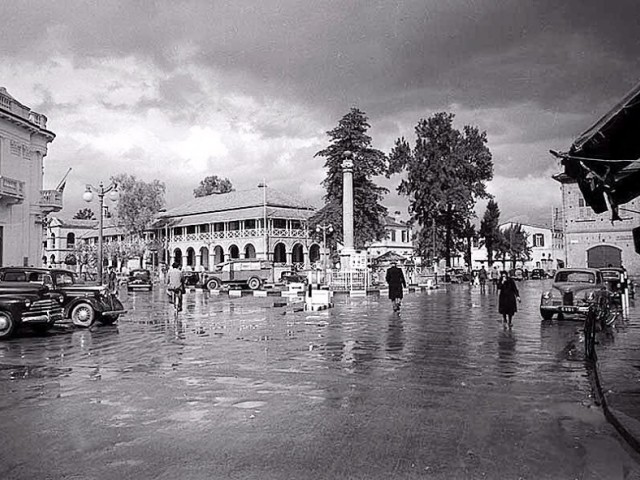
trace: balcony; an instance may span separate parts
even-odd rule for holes
[[[23,202],[25,197],[25,182],[7,177],[3,176],[0,176],[0,201],[10,204],[15,204]]]
[[[42,190],[40,193],[40,200],[39,204],[42,211],[46,214],[60,211],[63,207],[62,192],[55,190]]]

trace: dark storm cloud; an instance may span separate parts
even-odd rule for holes
[[[638,78],[637,54],[640,46],[636,23],[640,9],[638,1],[622,0],[605,4],[600,1],[551,1],[483,0],[463,2],[412,2],[332,1],[309,2],[287,1],[252,2],[77,2],[4,2],[4,16],[10,20],[0,34],[4,55],[47,55],[46,42],[53,48],[65,45],[80,61],[87,57],[112,57],[133,55],[171,71],[180,70],[181,48],[195,48],[193,60],[224,71],[241,80],[235,87],[294,97],[309,104],[340,111],[355,103],[376,115],[418,106],[426,108],[454,102],[472,108],[501,105],[528,100],[545,107],[584,112],[621,95]]]

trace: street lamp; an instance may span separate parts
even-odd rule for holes
[[[326,282],[327,258],[326,243],[327,231],[330,235],[334,230],[332,224],[317,224],[316,227],[316,232],[318,233],[322,232],[323,236],[323,281]]]
[[[109,198],[113,201],[115,201],[119,198],[119,193],[117,189],[117,183],[112,182],[106,188],[101,181],[97,188],[89,184],[86,185],[86,189],[82,196],[83,200],[89,203],[94,199],[94,190],[98,196],[99,204],[99,209],[98,254],[98,279],[101,284],[103,280],[103,228],[104,206],[104,196],[110,192]]]

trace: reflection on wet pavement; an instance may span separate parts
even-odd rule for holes
[[[0,409],[12,417],[2,426],[18,432],[3,454],[0,477],[25,478],[48,470],[56,478],[74,474],[78,452],[91,453],[91,461],[84,465],[86,478],[211,478],[208,473],[243,472],[235,478],[415,478],[427,473],[435,478],[572,478],[588,469],[584,452],[576,453],[594,433],[601,433],[613,459],[623,465],[629,459],[616,453],[617,443],[597,409],[592,409],[578,322],[541,322],[537,311],[542,282],[530,282],[522,287],[523,302],[511,329],[504,328],[498,315],[496,297],[462,285],[406,296],[401,313],[393,313],[387,299],[376,296],[361,298],[336,297],[336,308],[320,312],[299,312],[291,307],[273,308],[273,298],[211,296],[198,291],[185,296],[185,311],[176,318],[162,292],[138,293],[124,298],[129,313],[113,326],[97,326],[88,331],[62,325],[45,337],[26,335],[0,344]],[[22,449],[37,437],[49,454],[31,465]],[[179,439],[182,457],[202,466],[201,470],[178,461],[169,452]]]

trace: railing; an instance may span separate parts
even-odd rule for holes
[[[366,290],[369,283],[369,277],[367,269],[357,269],[359,270],[345,271],[328,271],[328,283],[331,288],[335,290],[349,291],[354,290]]]
[[[8,198],[19,202],[24,200],[25,182],[7,177],[0,176],[0,198]]]
[[[37,113],[13,100],[10,96],[6,95],[5,91],[0,91],[0,107],[16,115],[37,125],[42,128],[46,128],[47,117],[41,114]]]
[[[196,241],[204,241],[206,242],[218,239],[253,238],[264,236],[264,229],[259,228],[257,229],[232,230],[190,234],[174,235],[171,240],[175,242]],[[271,229],[266,233],[271,237],[306,238],[309,234],[308,230]]]
[[[40,206],[43,210],[48,211],[60,211],[63,207],[63,196],[61,191],[55,190],[42,190],[40,193]]]

